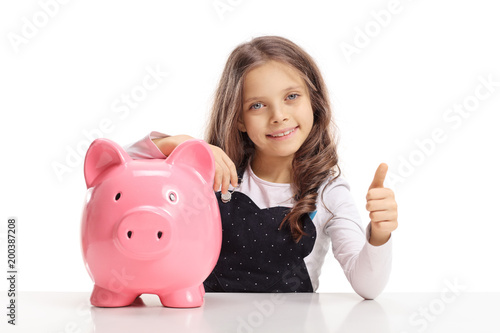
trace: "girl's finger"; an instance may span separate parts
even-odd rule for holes
[[[367,210],[371,212],[378,211],[386,211],[397,210],[397,205],[395,201],[391,198],[387,198],[385,199],[371,200],[367,201],[366,207],[366,211]]]
[[[228,193],[230,177],[230,172],[226,165],[224,165],[221,167],[222,171],[221,189],[221,193],[224,194]]]
[[[395,221],[397,218],[397,212],[389,211],[376,211],[374,212],[370,212],[369,216],[371,221],[374,222],[391,221]]]
[[[381,221],[379,222],[375,222],[371,224],[372,234],[375,229],[375,232],[391,232],[397,229],[397,221]]]
[[[391,197],[394,198],[394,193],[391,189],[387,188],[373,188],[369,190],[368,191],[366,198],[367,200],[382,199]]]
[[[238,177],[236,167],[232,160],[231,160],[225,153],[223,158],[229,171],[230,182],[233,187],[237,187],[238,185]]]
[[[216,164],[216,167],[214,179],[214,185],[213,187],[214,191],[218,191],[221,185],[222,179],[222,171],[220,166],[217,162]]]

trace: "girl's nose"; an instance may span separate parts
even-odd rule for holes
[[[276,106],[272,107],[271,119],[271,123],[275,123],[274,124],[284,121],[282,122],[287,121],[289,116],[286,113],[283,106]]]

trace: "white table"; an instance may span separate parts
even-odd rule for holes
[[[224,332],[246,333],[253,332],[364,332],[368,333],[457,332],[500,332],[500,293],[460,293],[456,295],[450,292],[443,295],[439,293],[383,293],[375,300],[364,300],[354,293],[311,293],[289,294],[223,293],[206,293],[203,307],[191,309],[164,308],[156,295],[142,295],[132,306],[119,308],[97,308],[90,305],[89,300],[90,293],[69,293],[23,292],[18,296],[17,323],[15,327],[7,324],[6,309],[3,305],[1,332],[27,332],[34,333],[49,332],[53,333],[100,332]]]

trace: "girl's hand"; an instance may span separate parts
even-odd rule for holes
[[[228,193],[229,185],[230,183],[235,188],[238,184],[238,178],[236,168],[233,162],[221,148],[209,144],[213,154],[215,162],[215,174],[213,187],[214,191],[218,191],[220,186],[222,194]],[[154,139],[152,140],[155,144],[165,156],[169,156],[172,151],[180,144],[183,142],[194,138],[188,135],[177,135],[163,138]]]
[[[368,193],[366,197],[367,201],[366,208],[370,213],[369,215],[371,220],[371,235],[369,241],[371,245],[378,246],[387,242],[391,235],[391,232],[397,228],[398,224],[397,219],[398,215],[397,210],[397,205],[395,199],[394,193],[391,189],[382,187],[387,173],[388,167],[386,163],[381,163],[376,172],[372,183],[369,188]]]
[[[229,185],[230,184],[234,187],[238,187],[238,180],[237,171],[234,163],[220,147],[208,144],[212,150],[215,162],[215,172],[214,183],[213,187],[214,191],[218,191],[221,186],[221,193],[224,194],[228,193]]]

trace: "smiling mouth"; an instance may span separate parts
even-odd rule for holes
[[[280,133],[275,135],[271,135],[269,134],[265,136],[267,136],[277,138],[277,137],[281,137],[289,135],[294,132],[297,128],[297,127],[294,128],[285,132]]]

